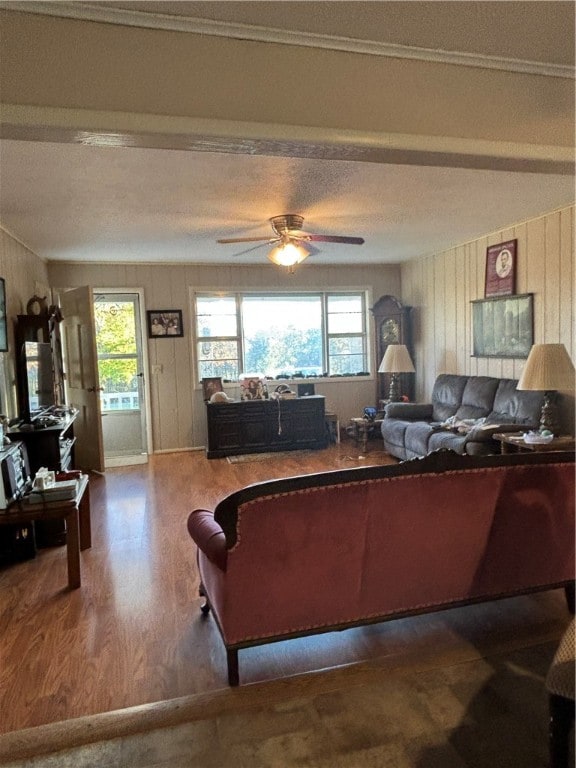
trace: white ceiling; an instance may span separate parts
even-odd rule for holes
[[[313,257],[317,264],[391,263],[442,250],[574,202],[574,179],[569,176],[359,162],[154,149],[105,147],[6,140],[0,142],[0,221],[3,227],[43,258],[51,260],[143,262],[262,263],[267,244],[250,251],[251,244],[217,245],[216,239],[224,237],[264,237],[272,233],[267,218],[286,212],[305,216],[304,229],[314,233],[362,236],[366,242],[361,247],[318,243],[319,253]],[[158,12],[295,29],[305,13],[307,31],[374,40],[374,28],[386,29],[385,41],[478,53],[478,46],[497,54],[560,64],[573,62],[572,34],[555,36],[565,44],[553,45],[554,37],[535,30],[518,12],[513,37],[508,33],[510,14],[495,18],[502,6],[539,6],[558,7],[551,29],[566,22],[563,15],[569,3],[329,3],[338,13],[326,16],[324,3],[236,3],[102,3],[98,5]],[[439,14],[450,14],[450,6],[461,5],[465,14],[457,24],[436,24],[428,35],[415,6],[435,5]],[[403,10],[404,25],[388,14],[389,25],[369,26],[363,9],[379,14],[382,6]],[[467,34],[472,17],[490,12],[489,39]],[[320,15],[308,13],[310,5],[318,5]],[[351,17],[345,6],[362,9]]]
[[[221,237],[273,236],[267,218],[281,213],[299,213],[305,217],[304,229],[317,233],[362,236],[367,241],[361,247],[319,243],[315,262],[339,264],[398,262],[417,255],[438,251],[571,202],[574,186],[571,177],[456,169],[160,150],[130,149],[8,141],[1,146],[2,189],[0,198],[3,223],[35,252],[48,259],[59,260],[225,263],[261,263],[268,244],[240,256],[251,244],[219,245],[215,241]]]

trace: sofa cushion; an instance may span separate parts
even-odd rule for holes
[[[428,442],[432,434],[437,430],[427,422],[416,422],[407,424],[404,439],[404,446],[406,451],[407,457],[411,458],[417,456],[425,456],[428,452]]]
[[[478,419],[486,416],[492,411],[495,396],[498,386],[500,380],[492,377],[480,376],[471,376],[466,383],[462,396],[461,404],[456,413],[457,419]]]
[[[462,396],[469,377],[465,376],[448,374],[440,374],[437,378],[432,392],[433,414],[433,420],[440,422],[444,421],[451,416],[455,415],[462,402]]]
[[[537,426],[540,420],[540,416],[543,399],[543,393],[538,391],[521,391],[516,389],[517,381],[512,379],[500,379],[495,397],[492,411],[487,418],[487,422],[494,423],[515,423],[528,426]]]
[[[459,454],[464,454],[466,448],[467,436],[463,434],[458,434],[448,431],[435,431],[430,437],[428,443],[428,452],[443,449],[449,449],[454,451]]]
[[[433,407],[431,403],[418,403],[392,402],[385,406],[385,418],[413,421],[423,421],[431,420],[433,415]]]
[[[384,419],[381,429],[385,442],[391,446],[403,448],[405,441],[405,434],[407,427],[413,422],[397,419]],[[384,428],[384,421],[386,425]]]

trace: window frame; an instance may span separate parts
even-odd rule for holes
[[[355,380],[359,374],[330,374],[329,363],[329,343],[332,338],[362,338],[362,354],[366,364],[364,380],[374,379],[370,325],[369,321],[370,289],[363,288],[340,288],[310,291],[302,290],[280,291],[276,289],[268,290],[232,290],[224,291],[216,289],[193,290],[191,298],[193,325],[192,331],[193,351],[194,385],[195,389],[201,388],[201,362],[199,356],[199,344],[203,341],[216,342],[214,341],[235,342],[238,356],[238,379],[234,380],[223,379],[224,386],[236,385],[243,374],[251,372],[244,370],[244,332],[242,318],[242,299],[250,297],[282,298],[318,296],[321,304],[321,329],[323,353],[323,370],[328,372],[328,376],[320,375],[312,378],[318,381],[348,381]],[[197,300],[203,298],[235,298],[237,336],[202,337],[198,335]],[[361,332],[328,333],[328,296],[356,296],[361,298],[361,319],[362,327]]]

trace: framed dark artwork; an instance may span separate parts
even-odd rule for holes
[[[149,338],[166,338],[183,337],[182,310],[153,310],[147,311],[148,329],[148,334]]]
[[[0,277],[0,352],[8,351],[7,327],[6,306],[6,301],[5,280]]]
[[[472,301],[473,357],[523,358],[527,358],[533,343],[533,293]]]
[[[486,255],[485,290],[485,297],[508,295],[515,294],[516,280],[517,246],[517,239],[509,241],[488,247]]]
[[[217,392],[223,392],[222,377],[208,377],[201,380],[203,393],[203,397],[204,401],[209,401],[213,394]]]

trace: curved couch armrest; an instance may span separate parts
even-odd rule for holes
[[[385,407],[385,414],[386,418],[392,418],[416,421],[425,420],[431,420],[433,416],[433,405],[426,403],[422,404],[416,403],[392,402],[394,403],[388,403]]]
[[[197,509],[190,513],[187,522],[188,532],[198,547],[206,556],[210,561],[223,571],[226,571],[227,561],[227,554],[226,537],[220,525],[215,521],[213,512],[203,509]]]
[[[473,441],[478,442],[489,441],[493,439],[493,435],[497,433],[506,433],[523,432],[530,428],[523,425],[515,424],[511,423],[507,424],[494,424],[492,423],[476,426],[467,434],[467,441]]]

